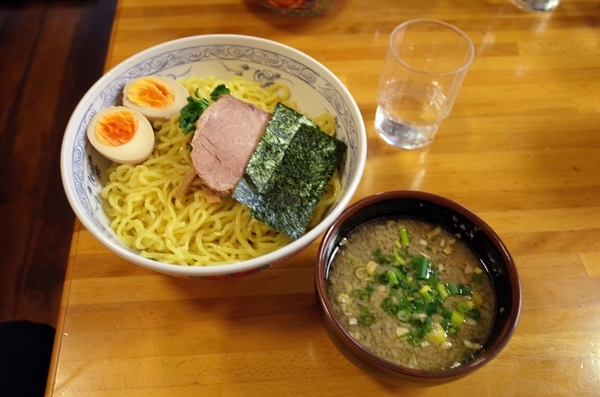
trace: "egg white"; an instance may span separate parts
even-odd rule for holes
[[[155,144],[155,135],[152,127],[149,121],[139,112],[133,109],[126,108],[121,106],[111,106],[101,110],[92,118],[87,128],[87,136],[93,147],[105,157],[119,164],[138,164],[146,160],[152,154]],[[109,113],[118,111],[124,109],[131,111],[138,121],[138,127],[134,134],[133,138],[128,142],[119,146],[114,146],[106,145],[98,140],[96,136],[96,126],[103,116]]]
[[[151,123],[158,120],[168,120],[175,115],[179,113],[182,108],[187,104],[187,99],[189,96],[187,89],[180,83],[173,79],[161,76],[156,76],[145,76],[155,78],[163,82],[173,90],[174,96],[174,101],[172,105],[165,108],[161,108],[140,106],[131,101],[128,94],[131,87],[138,81],[144,77],[130,81],[125,86],[123,90],[123,105],[129,108],[137,111],[144,115]]]

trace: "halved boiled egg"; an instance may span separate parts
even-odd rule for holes
[[[111,106],[98,112],[92,119],[87,129],[87,136],[93,147],[108,159],[121,164],[139,164],[148,158],[154,150],[155,136],[153,129],[150,123],[141,113],[123,106]]]
[[[157,120],[168,120],[175,115],[186,105],[189,94],[186,88],[180,83],[175,80],[161,76],[146,76],[131,81],[126,84],[123,91],[123,105],[139,112],[145,116],[152,123]]]

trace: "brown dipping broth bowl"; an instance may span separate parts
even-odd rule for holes
[[[446,198],[429,193],[414,191],[390,191],[367,197],[348,207],[326,232],[319,247],[315,278],[315,290],[318,306],[324,326],[331,340],[344,356],[355,365],[368,373],[389,381],[425,385],[433,385],[455,380],[472,372],[490,361],[505,347],[517,326],[521,308],[521,288],[516,266],[509,252],[499,237],[484,221],[464,207]],[[460,233],[460,240],[472,249],[481,262],[491,280],[496,299],[496,311],[491,334],[483,346],[482,352],[472,361],[454,368],[442,370],[425,370],[413,369],[395,364],[373,354],[352,338],[336,317],[327,294],[327,277],[331,263],[342,241],[357,227],[375,221],[397,218],[411,218],[439,225],[453,234]]]

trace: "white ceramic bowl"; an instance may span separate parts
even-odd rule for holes
[[[202,35],[179,39],[161,44],[143,51],[122,62],[99,79],[82,98],[71,117],[63,139],[61,155],[61,171],[64,188],[72,208],[84,227],[113,252],[131,262],[161,273],[190,278],[211,278],[243,275],[266,269],[292,256],[305,248],[330,226],[349,203],[359,184],[365,164],[367,144],[364,123],[357,105],[349,92],[336,76],[316,60],[288,46],[260,38],[236,35]],[[110,162],[96,152],[86,138],[86,128],[92,117],[100,110],[120,101],[122,88],[129,80],[148,75],[159,75],[182,78],[192,75],[202,76],[213,75],[219,78],[229,79],[237,75],[266,84],[277,81],[285,82],[291,89],[292,97],[307,115],[316,115],[328,111],[337,119],[337,137],[348,145],[347,157],[342,172],[342,192],[339,199],[320,223],[303,236],[284,247],[264,256],[232,264],[209,266],[183,266],[163,263],[145,258],[123,244],[110,227],[108,219],[102,209],[100,195]]]

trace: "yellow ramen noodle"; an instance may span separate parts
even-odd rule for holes
[[[192,134],[185,136],[180,130],[177,116],[168,121],[155,123],[156,135],[155,150],[148,160],[138,165],[125,165],[113,164],[108,171],[109,182],[104,188],[102,194],[104,208],[118,237],[129,247],[139,252],[144,256],[161,262],[192,266],[216,265],[246,260],[266,254],[291,242],[289,237],[272,229],[251,217],[248,208],[229,197],[218,203],[208,203],[201,188],[192,186],[185,196],[180,199],[174,196],[187,171],[192,167],[189,146]],[[181,81],[191,94],[197,90],[201,97],[209,98],[212,91],[220,84],[226,84],[232,94],[272,113],[278,101],[297,109],[296,103],[290,101],[290,92],[288,87],[282,84],[274,84],[266,88],[239,77],[226,81],[210,77],[202,78],[192,77]],[[317,207],[309,228],[314,227],[338,196],[341,188],[339,175],[336,171]],[[335,120],[331,114],[327,113],[313,119],[323,131],[331,135],[335,133]]]

